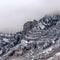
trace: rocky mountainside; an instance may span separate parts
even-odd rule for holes
[[[23,31],[22,32],[18,32],[15,34],[4,34],[6,35],[0,34],[1,38],[0,47],[1,45],[0,52],[0,60],[60,60],[60,15],[52,15],[50,16],[46,16],[42,18],[38,21],[35,20],[31,22],[31,21],[24,24]]]

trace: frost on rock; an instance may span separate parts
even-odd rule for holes
[[[38,26],[40,29],[44,29],[46,27],[41,23],[39,23]]]
[[[60,56],[60,52],[59,54],[60,50],[60,15],[55,15],[51,16],[46,16],[39,20],[40,21],[35,21],[35,20],[31,22],[31,21],[24,24],[24,26],[23,31],[15,33],[16,34],[0,34],[0,55],[2,59],[0,60],[12,60],[12,58],[16,60],[58,60],[57,57],[58,56]]]

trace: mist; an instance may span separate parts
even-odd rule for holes
[[[14,32],[21,31],[23,28],[23,24],[28,21],[31,21],[35,19],[38,20],[42,17],[47,14],[60,13],[59,9],[60,11],[60,0],[0,0],[0,32]]]

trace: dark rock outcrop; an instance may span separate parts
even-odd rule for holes
[[[25,34],[29,31],[35,26],[38,24],[38,21],[34,20],[35,21],[28,21],[28,22],[24,24],[23,29],[23,30],[25,33]]]

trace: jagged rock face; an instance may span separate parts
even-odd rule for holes
[[[50,52],[49,51],[52,51],[53,52],[52,50],[54,50],[55,47],[55,43],[57,45],[59,44],[58,41],[60,41],[60,38],[59,37],[60,37],[60,31],[59,31],[60,30],[60,27],[59,26],[60,26],[60,23],[59,22],[60,22],[60,16],[57,15],[52,17],[52,16],[44,17],[44,18],[42,18],[42,21],[39,22],[38,25],[31,30],[32,30],[27,33],[27,35],[25,36],[24,40],[27,41],[28,43],[26,43],[28,45],[22,47],[25,47],[24,49],[25,49],[24,51],[27,51],[28,50],[28,53],[26,53],[24,60],[46,60],[48,56],[49,57],[49,55],[48,54],[50,54]],[[45,27],[41,29],[41,28],[38,27],[40,22]],[[29,46],[29,43],[31,46]],[[32,45],[32,44],[35,44],[35,45]],[[49,27],[47,28],[47,26]],[[49,48],[50,46],[51,48]],[[46,59],[45,59],[46,56]],[[32,42],[30,43],[30,42]],[[45,51],[45,50],[47,50]],[[51,46],[52,46],[52,47]],[[49,48],[49,49],[48,48]],[[47,49],[48,49],[48,50]],[[22,60],[23,60],[23,59]]]
[[[17,42],[17,41],[21,43],[19,44],[18,42],[17,45],[18,43],[17,47],[15,46],[16,44],[12,47],[15,47],[11,49],[13,50],[10,49],[10,53],[6,54],[7,55],[2,56],[1,60],[48,60],[50,59],[51,60],[51,56],[52,57],[54,57],[56,53],[60,52],[60,16],[58,15],[55,15],[51,16],[46,16],[41,19],[39,20],[41,21],[36,22],[38,21],[34,21],[34,25],[32,22],[27,22],[24,26],[23,32],[24,31],[27,33],[23,35],[25,36],[23,37],[22,38],[23,34],[24,33],[19,33],[15,34],[15,40],[12,40],[11,38],[10,42],[11,40],[15,42],[13,44]],[[7,47],[11,45],[6,45]],[[9,44],[13,43],[11,42],[12,43],[7,43]],[[7,42],[10,40],[6,41]],[[52,59],[53,60],[55,58]],[[8,49],[7,50],[8,52]],[[4,59],[3,58],[4,56]]]
[[[39,22],[39,23],[43,23],[41,24],[45,26],[44,29],[46,29],[54,25],[57,25],[55,24],[59,21],[60,17],[59,15],[54,15],[56,16],[46,16],[42,18]]]
[[[39,21],[33,20],[35,21],[28,21],[28,22],[24,24],[23,29],[24,32],[26,33],[30,30],[39,23],[37,22]]]
[[[10,49],[20,43],[21,43],[21,39],[23,38],[22,34],[18,33],[20,34],[15,33],[17,34],[5,34],[1,33],[0,36],[0,56],[4,55],[5,54],[9,51],[10,51]]]

